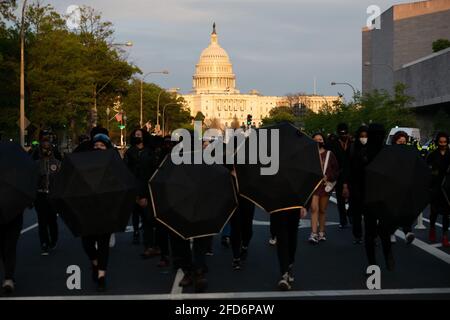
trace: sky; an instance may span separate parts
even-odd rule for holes
[[[366,23],[368,17],[367,8],[371,5],[377,5],[383,12],[395,4],[409,2],[389,0],[204,0],[45,0],[61,13],[65,13],[69,5],[88,5],[101,12],[104,19],[113,22],[115,31],[115,41],[120,42],[132,41],[134,46],[126,49],[130,60],[145,72],[169,69],[169,75],[151,74],[147,80],[166,88],[179,87],[182,93],[188,93],[192,88],[192,79],[201,51],[208,46],[213,22],[216,22],[219,43],[229,54],[237,80],[237,87],[243,94],[255,88],[264,95],[282,95],[295,92],[313,93],[315,77],[317,94],[328,95],[343,93],[345,97],[351,97],[351,88],[344,86],[330,86],[331,81],[352,83],[357,89],[361,89],[361,29]]]

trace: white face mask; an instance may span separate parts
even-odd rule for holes
[[[368,138],[361,138],[359,139],[362,145],[366,145],[368,141]]]

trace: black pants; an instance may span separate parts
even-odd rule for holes
[[[173,255],[174,265],[176,268],[180,268],[186,273],[198,272],[202,273],[206,273],[208,269],[206,262],[206,252],[207,252],[210,240],[209,237],[195,238],[193,241],[193,245],[192,249],[191,249],[189,240],[185,240],[180,237],[176,234],[170,231],[170,242],[172,246],[172,251]]]
[[[337,184],[336,185],[336,195],[338,211],[339,213],[340,225],[345,226],[348,224],[347,218],[348,214],[345,204],[346,204],[346,199],[342,196],[343,190],[343,182],[338,180]]]
[[[156,234],[155,230],[156,226],[156,220],[154,217],[151,207],[147,206],[148,207],[143,208],[137,204],[135,204],[133,210],[132,217],[132,221],[134,230],[139,230],[139,222],[142,221],[143,235],[143,244],[145,249],[150,248],[156,247]]]
[[[270,234],[272,239],[276,238],[276,231],[274,219],[274,215],[270,215]]]
[[[161,257],[165,257],[165,258],[169,257],[170,253],[169,248],[169,229],[164,225],[158,221],[155,222],[156,226],[156,245],[160,248],[161,252]]]
[[[85,252],[91,261],[96,260],[98,261],[98,269],[106,272],[108,263],[109,255],[109,245],[111,234],[102,234],[104,235],[99,235],[82,237],[82,244]],[[97,249],[95,246],[97,243]]]
[[[38,193],[35,202],[35,208],[37,213],[38,221],[39,236],[40,240],[41,246],[48,246],[56,244],[58,237],[58,232],[57,215],[56,211],[50,202],[47,193]]]
[[[255,206],[252,202],[244,198],[240,197],[239,200],[239,207],[233,215],[231,219],[231,247],[232,245],[233,258],[238,259],[241,255],[241,248],[244,247],[248,247],[248,246],[253,235],[253,222]]]
[[[352,232],[355,239],[361,239],[363,234],[362,222],[363,206],[363,201],[364,197],[363,193],[361,189],[362,187],[357,185],[353,185],[350,190],[349,209],[349,213],[352,217]]]
[[[294,210],[284,211],[272,214],[275,223],[275,227],[277,240],[277,253],[280,267],[280,271],[283,276],[289,269],[289,265],[293,264],[295,260],[295,256],[297,247],[297,242],[298,228],[300,217],[300,213],[298,209]]]
[[[391,233],[388,228],[378,221],[378,218],[376,214],[364,214],[365,236],[365,247],[369,265],[377,265],[376,259],[375,246],[375,239],[379,236],[381,241],[383,253],[386,261],[387,261],[389,257],[392,257],[392,251],[390,237]]]
[[[430,228],[435,228],[435,225],[439,214],[442,214],[442,218],[443,234],[447,234],[450,222],[450,215],[443,210],[441,208],[442,205],[431,202],[430,215]]]
[[[17,244],[23,224],[23,215],[21,214],[15,218],[7,224],[0,224],[0,260],[2,261],[5,274],[4,273],[4,278],[8,280],[14,280],[14,275],[16,263],[16,254]]]

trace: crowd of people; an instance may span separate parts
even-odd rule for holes
[[[352,136],[346,123],[340,123],[335,134],[326,137],[319,132],[311,136],[317,144],[324,178],[314,192],[305,208],[272,213],[270,217],[270,244],[276,246],[281,276],[278,284],[279,290],[291,290],[294,280],[293,270],[298,242],[298,228],[300,220],[311,213],[311,232],[308,240],[313,246],[327,241],[326,226],[326,215],[330,197],[335,193],[339,217],[339,230],[352,225],[353,245],[365,245],[368,265],[376,264],[376,237],[380,238],[387,268],[391,271],[395,266],[391,245],[396,237],[384,229],[377,212],[372,212],[364,206],[365,169],[384,146],[386,133],[382,125],[374,124],[360,127]],[[123,160],[137,180],[137,196],[131,216],[133,230],[131,244],[144,246],[141,257],[145,259],[159,257],[158,267],[167,267],[171,265],[176,269],[181,268],[185,274],[178,285],[185,287],[193,285],[196,293],[205,291],[208,283],[206,275],[208,271],[206,255],[212,255],[212,237],[202,237],[191,240],[185,240],[155,219],[148,187],[149,179],[174,146],[170,136],[162,137],[152,136],[144,129],[135,129],[130,136],[130,146],[123,155]],[[55,176],[61,168],[62,156],[46,135],[41,135],[38,146],[30,152],[32,158],[37,162],[39,170],[39,180],[36,199],[34,205],[37,215],[42,256],[48,256],[58,243],[58,230],[57,213],[49,198]],[[442,181],[450,169],[449,135],[442,132],[436,135],[435,144],[439,147],[424,157],[432,172],[429,242],[437,242],[437,236],[435,227],[438,216],[442,216],[443,228],[441,242],[444,247],[449,247],[448,234],[450,207],[441,190]],[[255,204],[247,198],[238,195],[238,207],[221,234],[221,242],[224,247],[231,246],[232,254],[231,268],[236,271],[241,270],[247,257],[253,233],[253,223]],[[91,264],[92,278],[100,291],[106,290],[106,275],[110,250],[114,240],[114,234],[100,234],[81,238],[82,247]],[[0,226],[0,257],[3,263],[5,279],[2,286],[5,293],[13,293],[15,283],[14,275],[16,258],[16,247],[23,221],[21,214],[15,220]],[[96,126],[89,137],[83,135],[74,153],[114,148],[106,129]],[[405,132],[399,131],[392,139],[392,144],[407,144],[412,141]],[[413,225],[401,226],[408,244],[414,240]],[[204,140],[203,147],[207,146],[212,141]],[[235,177],[235,172],[232,166],[229,172]]]

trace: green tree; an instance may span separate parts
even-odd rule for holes
[[[450,47],[450,40],[446,39],[439,39],[435,41],[434,41],[432,45],[433,52],[437,52],[445,49]]]

